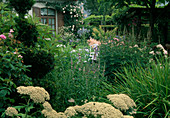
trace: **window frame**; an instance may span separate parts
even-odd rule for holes
[[[40,22],[44,24],[43,22],[45,21],[41,22],[43,20],[41,19],[46,19],[47,24],[46,22],[46,24],[52,28],[53,30],[50,31],[55,32],[56,32],[56,23],[57,25],[56,20],[56,10],[52,8],[44,7],[43,8],[33,7],[33,13],[35,13],[37,17],[41,18],[40,19]],[[47,15],[41,15],[41,9],[47,9]],[[49,13],[48,14],[49,9],[54,10],[54,15],[48,15]],[[52,25],[52,20],[51,20],[51,24],[49,23],[49,19],[55,19],[54,20],[54,24],[53,24]],[[54,29],[51,27],[54,25]]]

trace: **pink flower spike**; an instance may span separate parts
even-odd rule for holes
[[[14,32],[13,29],[10,29],[10,33],[13,33]]]
[[[0,38],[5,39],[6,39],[6,36],[2,34],[1,33]]]

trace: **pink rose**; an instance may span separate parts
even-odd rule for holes
[[[1,33],[0,38],[5,39],[6,39],[6,36],[2,34]]]

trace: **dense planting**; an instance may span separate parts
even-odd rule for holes
[[[82,4],[72,3],[71,2],[53,5],[67,16],[65,16],[65,26],[59,28],[59,34],[53,35],[49,26],[40,23],[39,18],[28,16],[26,19],[25,15],[31,8],[34,2],[33,0],[24,0],[25,4],[19,0],[9,0],[9,4],[0,2],[0,117],[4,118],[9,117],[37,118],[54,118],[58,117],[63,118],[80,118],[84,117],[90,118],[97,117],[107,118],[111,117],[116,118],[169,118],[169,94],[170,86],[169,66],[170,62],[167,49],[162,44],[144,40],[139,40],[132,26],[130,30],[119,31],[119,26],[115,25],[111,29],[107,30],[107,25],[98,26],[99,22],[104,23],[108,23],[111,18],[110,16],[105,16],[107,12],[101,16],[94,20],[94,15],[87,19],[85,24],[82,23],[82,12],[80,8]],[[9,8],[14,7],[19,16]],[[96,23],[89,25],[88,22],[96,22]],[[103,6],[98,4],[101,11]],[[108,2],[104,5],[113,5]],[[146,39],[151,38],[148,35]],[[51,6],[51,3],[46,4]],[[99,0],[98,3],[102,2]]]

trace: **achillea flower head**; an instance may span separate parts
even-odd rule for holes
[[[125,111],[131,108],[136,107],[136,105],[134,101],[128,96],[124,94],[111,94],[106,97],[113,103],[115,107],[124,111]]]
[[[67,117],[71,117],[76,115],[77,113],[74,107],[69,107],[64,111],[66,112],[64,112]]]
[[[17,92],[21,94],[30,95],[30,98],[36,103],[43,103],[46,101],[44,100],[49,100],[50,98],[49,94],[48,93],[44,88],[38,87],[29,86],[25,87],[23,86],[19,86],[21,87],[17,87]]]
[[[54,110],[49,111],[45,109],[41,111],[43,115],[47,118],[56,118],[57,114],[58,113]]]
[[[64,113],[60,112],[58,113],[53,109],[52,109],[51,105],[47,102],[46,101],[43,105],[44,109],[41,111],[43,115],[47,118],[67,118],[67,117]]]
[[[18,112],[15,108],[11,107],[9,107],[5,110],[6,114],[7,115],[12,117],[18,114]]]
[[[101,118],[114,118],[112,117],[117,118],[123,118],[123,116],[122,112],[121,112],[117,109],[115,109],[112,105],[105,103],[94,102],[91,102],[87,103],[81,106],[76,106],[75,109],[76,111],[81,113],[85,115],[85,116],[88,115],[93,115],[95,117],[101,116]]]
[[[119,98],[120,97],[113,97],[109,99],[113,104],[114,106],[122,111],[125,111],[129,109],[127,105],[124,100]]]
[[[135,118],[133,116],[125,115],[124,114],[123,118]]]
[[[50,104],[46,101],[43,105],[43,106],[45,110],[49,111],[53,110]]]

